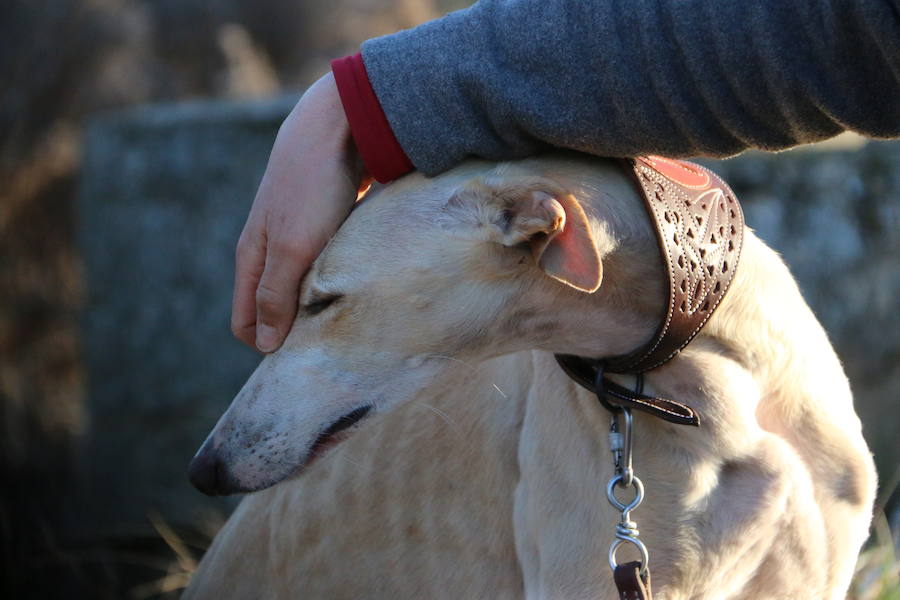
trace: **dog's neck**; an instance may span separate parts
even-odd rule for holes
[[[576,158],[559,165],[551,164],[552,175],[580,199],[594,230],[602,256],[603,278],[599,291],[588,295],[554,285],[544,287],[533,302],[538,306],[556,306],[563,315],[552,338],[537,344],[542,350],[600,358],[627,354],[650,341],[666,314],[667,282],[657,241],[636,185],[617,163],[593,164],[591,169],[578,168]],[[744,250],[745,258],[739,266],[731,289],[686,354],[699,347],[714,349],[752,374],[763,397],[808,395],[827,390],[845,399],[851,396],[841,366],[820,325],[803,300],[795,282],[780,258],[748,230]],[[659,380],[659,373],[651,373],[648,380]],[[763,325],[749,328],[744,325],[749,322]]]
[[[687,403],[701,415],[700,429],[669,424],[647,415],[637,415],[635,468],[648,484],[648,498],[638,515],[642,533],[655,554],[654,579],[671,582],[704,572],[703,558],[682,526],[655,516],[681,512],[688,521],[699,509],[710,514],[737,515],[741,506],[761,520],[767,493],[777,497],[774,480],[757,467],[767,461],[785,460],[784,442],[793,447],[798,479],[833,483],[815,488],[816,503],[831,513],[859,517],[859,503],[869,496],[874,482],[845,475],[868,472],[858,463],[865,458],[848,384],[833,349],[780,258],[748,231],[742,260],[731,289],[701,334],[671,362],[646,374],[645,391]],[[536,353],[533,392],[529,397],[520,453],[523,511],[523,531],[561,531],[577,523],[530,513],[561,502],[580,507],[581,518],[611,529],[617,517],[599,491],[613,472],[605,442],[609,415],[590,394],[563,376],[549,353]],[[632,222],[627,235],[614,235],[617,245],[604,259],[604,284],[615,284],[590,296],[567,295],[576,305],[546,350],[598,357],[622,355],[644,344],[655,332],[665,310],[665,279],[645,214],[646,231]],[[596,216],[614,211],[619,219],[635,219],[636,206],[644,210],[636,194],[595,199],[590,211],[598,229],[617,231],[613,224]],[[708,548],[726,555],[735,544],[735,524],[711,523],[701,533]],[[807,559],[825,574],[824,586],[850,577],[836,566],[849,564],[846,556],[827,556],[811,547]],[[574,569],[544,573],[552,577],[591,577],[591,562],[603,560],[605,537],[600,536],[582,556],[590,558]],[[754,577],[755,563],[746,561],[747,573],[718,574],[738,586]],[[756,491],[741,496],[722,483],[727,477]],[[778,530],[777,520],[788,516],[771,514],[772,525],[756,522],[758,532]],[[825,524],[832,538],[843,538],[846,526]],[[845,539],[841,547],[857,549],[862,540]],[[552,444],[556,461],[540,448]],[[624,385],[632,383],[631,377],[613,377]],[[836,441],[835,445],[822,447],[821,439]],[[647,259],[635,261],[634,253],[644,253]],[[584,486],[585,479],[596,483],[594,488]],[[544,588],[548,581],[530,582]],[[547,477],[554,479],[554,486],[546,486]],[[713,591],[715,581],[704,581]]]

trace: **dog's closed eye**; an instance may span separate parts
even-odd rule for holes
[[[342,298],[343,296],[339,294],[334,294],[332,295],[315,298],[302,306],[303,311],[308,315],[312,316],[320,313]]]

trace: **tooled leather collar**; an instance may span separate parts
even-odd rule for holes
[[[711,171],[693,163],[652,156],[624,160],[624,168],[633,175],[653,223],[664,265],[668,274],[668,306],[666,316],[652,339],[645,345],[626,355],[597,359],[561,354],[555,356],[566,373],[585,388],[597,393],[608,408],[627,407],[643,411],[677,424],[699,425],[699,415],[691,407],[673,400],[636,393],[605,378],[606,373],[641,374],[661,366],[677,355],[699,332],[711,316],[729,288],[738,264],[743,239],[744,221],[739,202],[727,184]]]

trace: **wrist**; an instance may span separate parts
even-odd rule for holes
[[[338,87],[333,73],[329,72],[317,81],[317,85],[321,85],[327,101],[327,127],[336,134],[331,138],[339,144],[338,150],[353,182],[358,185],[370,179],[365,162],[355,143],[348,118],[344,109]]]
[[[413,166],[394,135],[386,116],[369,81],[361,55],[357,54],[331,61],[333,80],[355,145],[368,173],[379,182],[386,183],[412,170]]]
[[[329,72],[311,85],[303,95],[282,125],[278,137],[283,146],[296,148],[298,143],[307,148],[314,149],[312,154],[306,154],[306,163],[338,160],[346,169],[348,175],[356,185],[364,181],[368,178],[364,162],[356,148],[332,73]]]

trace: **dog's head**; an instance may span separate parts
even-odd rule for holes
[[[624,279],[622,260],[608,260],[634,239],[644,239],[633,247],[655,250],[638,198],[617,168],[603,162],[563,157],[496,167],[485,163],[470,163],[432,180],[413,174],[363,199],[315,262],[302,284],[298,314],[283,347],[263,360],[193,459],[190,478],[203,492],[223,494],[264,489],[300,471],[312,458],[344,436],[368,415],[384,412],[418,394],[452,359],[477,360],[530,348],[571,352],[625,352],[651,332],[635,327],[631,314],[642,302],[608,293],[610,273]],[[629,278],[640,279],[637,266]]]

